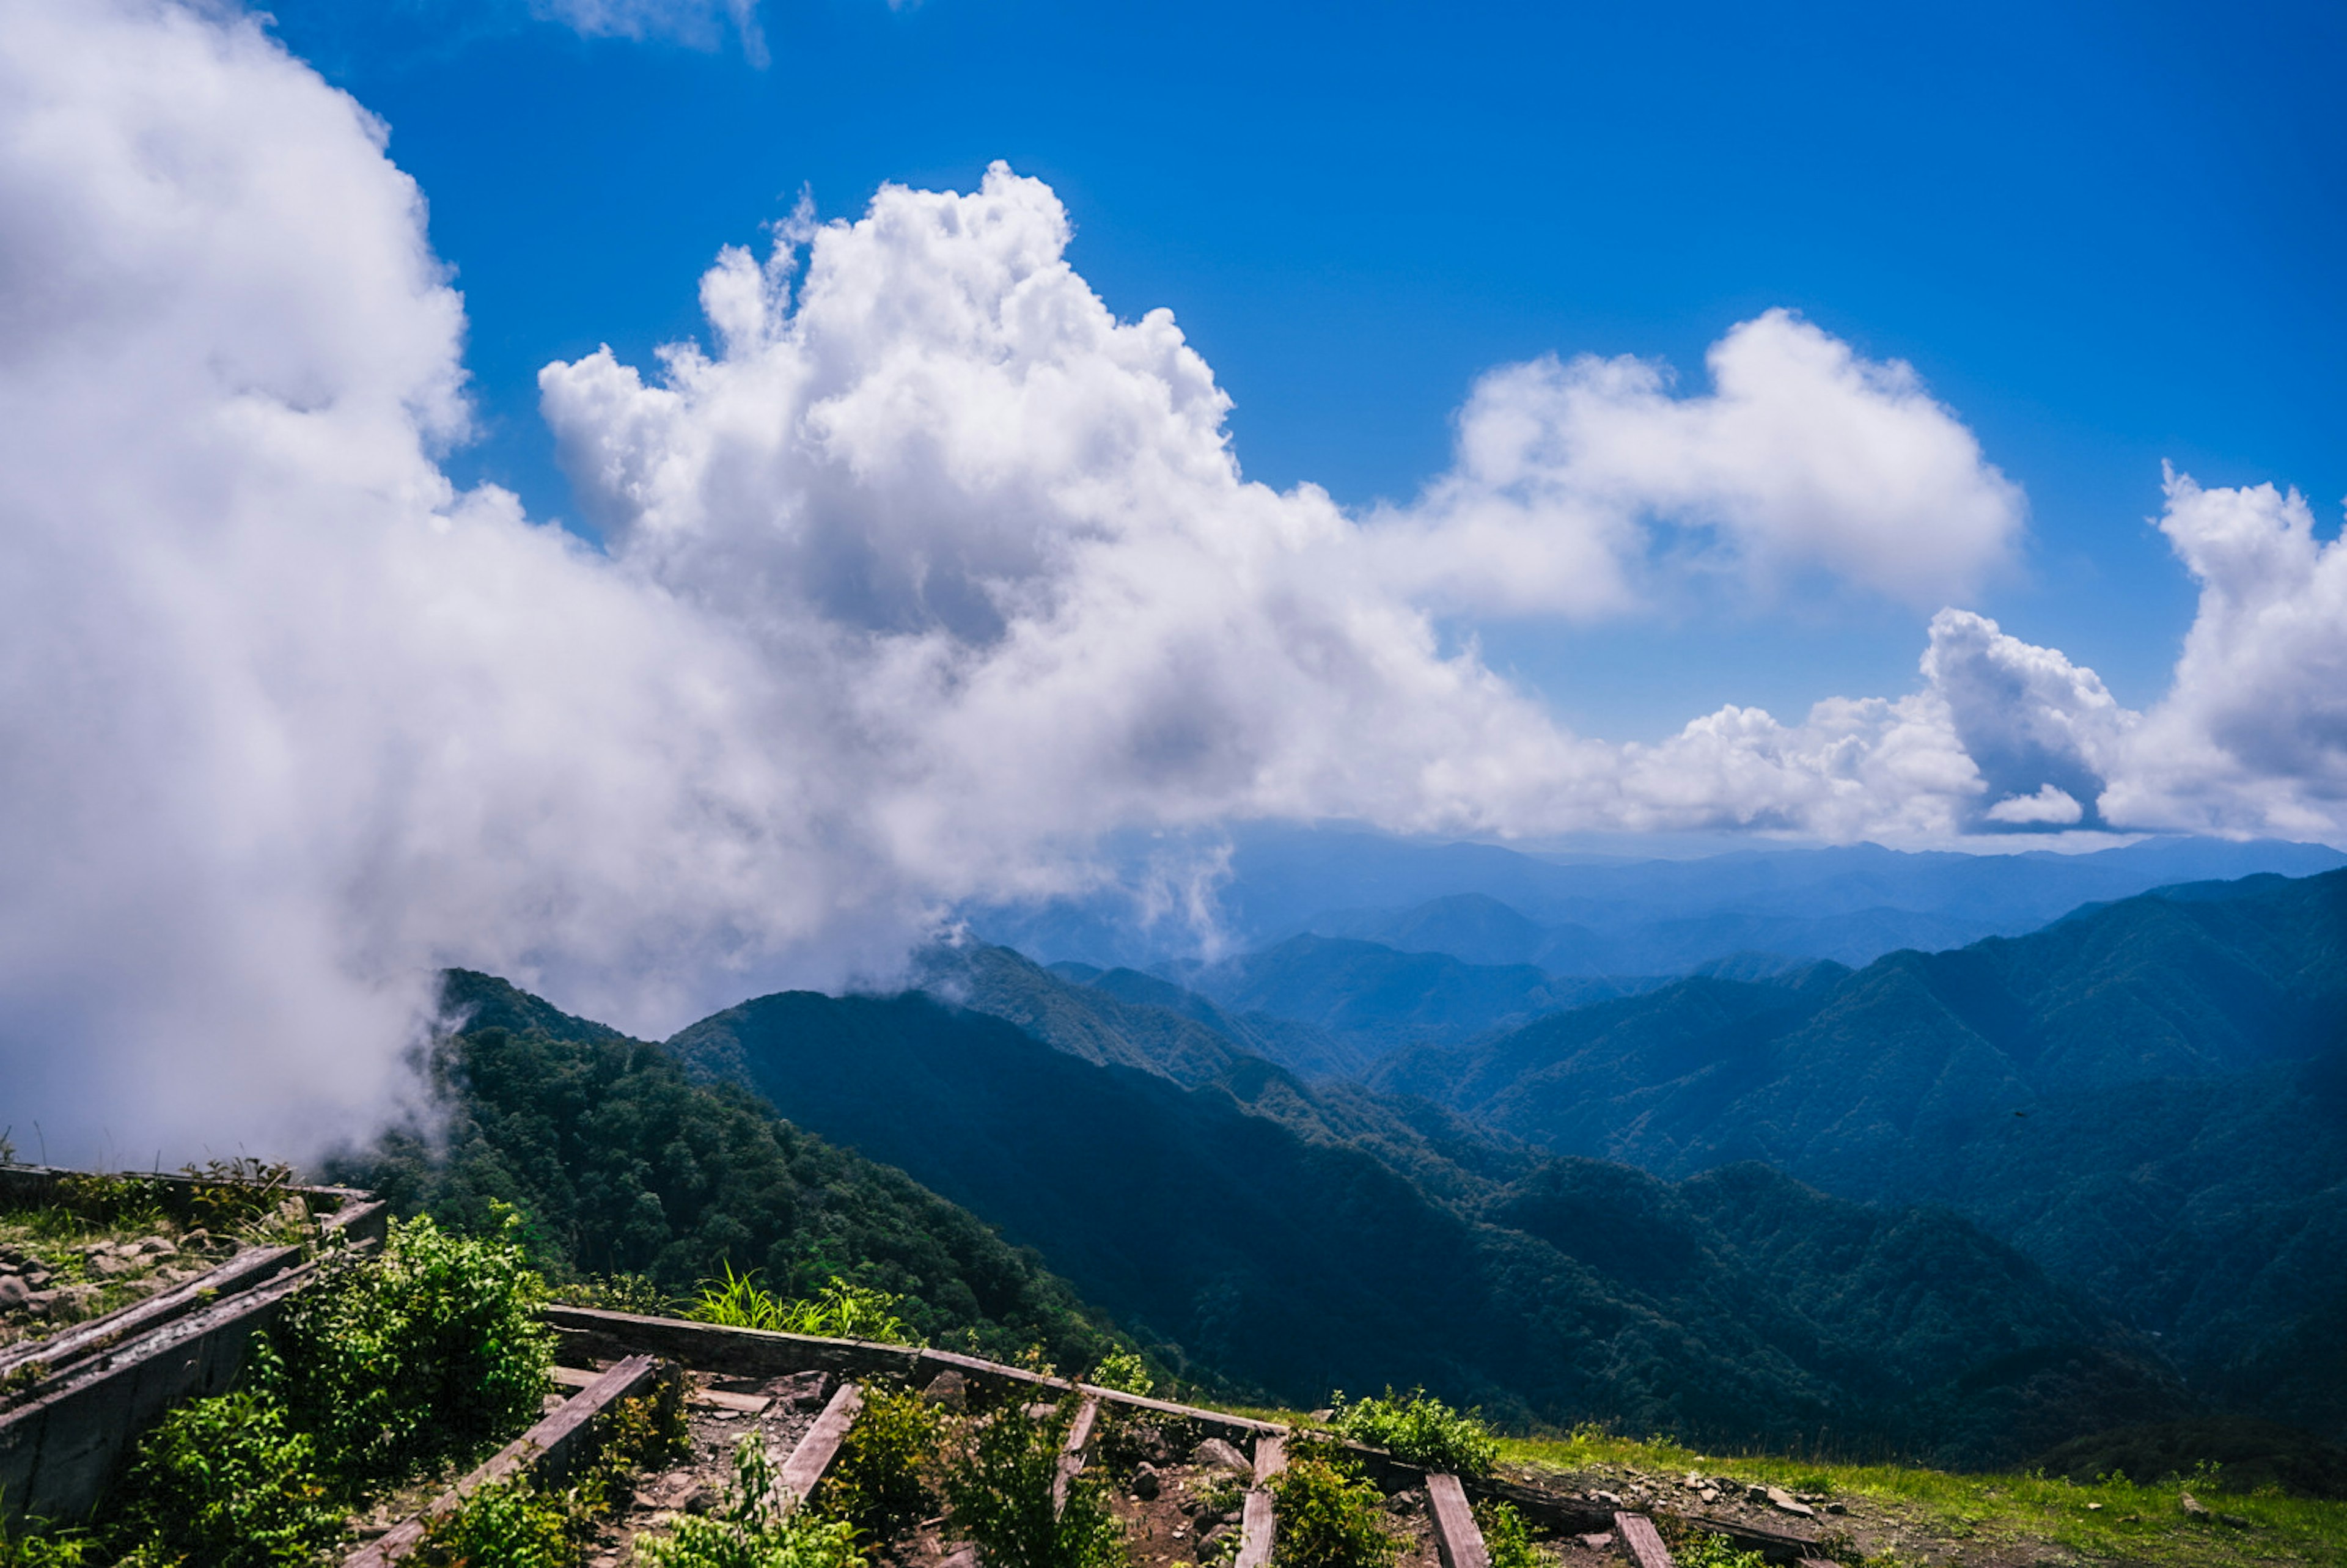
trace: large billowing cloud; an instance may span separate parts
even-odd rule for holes
[[[1681,590],[1767,597],[1791,579],[1926,600],[1981,579],[2012,551],[2020,502],[1917,380],[1781,313],[1744,324],[1714,350],[1711,391],[1678,395],[1649,364],[1550,361],[1493,373],[1461,415],[1459,460],[1412,507],[1352,516],[1310,486],[1282,493],[1244,480],[1225,439],[1226,398],[1165,312],[1120,322],[1065,262],[1068,219],[1048,189],[998,168],[967,196],[885,189],[859,221],[802,230],[766,260],[729,250],[702,282],[712,347],[675,346],[651,377],[604,353],[545,371],[544,407],[607,553],[526,518],[502,492],[453,490],[435,455],[465,434],[460,303],[425,243],[420,193],[384,157],[382,128],[242,18],[155,0],[0,0],[0,1122],[74,1154],[301,1148],[380,1113],[443,962],[490,966],[623,1025],[658,1032],[760,988],[882,973],[955,902],[1080,886],[1102,835],[1273,816],[1348,816],[1400,828],[1504,832],[1717,825],[1894,840],[2090,821],[2339,832],[2341,567],[2294,497],[2175,489],[2165,526],[2207,591],[2174,695],[2148,716],[2121,712],[2091,673],[1955,610],[1934,620],[1921,689],[1899,698],[1828,699],[1797,724],[1731,707],[1654,746],[1582,739],[1435,630],[1435,613],[1621,614]]]

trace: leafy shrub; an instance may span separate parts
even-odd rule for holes
[[[810,1509],[779,1507],[774,1498],[775,1471],[760,1439],[753,1434],[743,1438],[734,1453],[734,1474],[722,1507],[710,1516],[680,1515],[668,1540],[638,1537],[635,1560],[641,1568],[866,1568],[865,1559],[855,1549],[855,1526],[845,1520],[825,1519]]]
[[[1272,1568],[1391,1568],[1401,1544],[1385,1525],[1380,1494],[1350,1462],[1317,1447],[1303,1446],[1292,1454],[1286,1468],[1270,1480],[1278,1524],[1273,1545]]]
[[[1331,1425],[1342,1435],[1356,1441],[1387,1450],[1399,1460],[1431,1471],[1466,1476],[1487,1475],[1497,1459],[1498,1444],[1491,1430],[1471,1412],[1460,1414],[1419,1389],[1399,1397],[1389,1387],[1384,1396],[1367,1399],[1348,1405],[1337,1394]]]
[[[810,1501],[823,1513],[846,1520],[868,1535],[885,1538],[928,1515],[942,1434],[939,1412],[911,1390],[892,1390],[866,1386],[863,1404],[838,1455]]]
[[[473,1492],[457,1511],[434,1524],[418,1551],[418,1560],[431,1568],[569,1568],[579,1557],[578,1522],[561,1498],[541,1494],[524,1481],[494,1482]]]
[[[282,1408],[251,1390],[187,1402],[171,1411],[140,1440],[119,1497],[117,1532],[142,1549],[133,1560],[201,1563],[211,1568],[263,1568],[267,1565],[303,1563],[343,1533],[343,1516],[318,1469],[316,1448],[309,1434],[290,1430]]]
[[[45,1521],[32,1520],[26,1522],[26,1534],[13,1533],[0,1520],[0,1568],[94,1568],[103,1556],[88,1532],[72,1527],[55,1529]],[[0,1147],[0,1163],[7,1163],[5,1147]]]
[[[1070,1397],[1054,1412],[1039,1416],[1016,1401],[966,1426],[947,1466],[945,1485],[949,1531],[978,1544],[981,1558],[993,1568],[1119,1568],[1127,1559],[1123,1531],[1107,1505],[1105,1475],[1098,1466],[1078,1471],[1070,1482],[1064,1506],[1054,1513],[1053,1495],[1062,1443],[1079,1404]]]
[[[553,1334],[537,1319],[544,1284],[524,1263],[517,1217],[507,1211],[498,1234],[473,1239],[448,1235],[426,1218],[395,1222],[381,1256],[330,1255],[316,1283],[290,1298],[272,1336],[278,1355],[257,1357],[258,1382],[282,1401],[293,1428],[315,1436],[324,1470],[353,1496],[443,1461],[469,1460],[528,1426],[539,1413],[552,1358]]]
[[[1119,1350],[1102,1358],[1086,1381],[1097,1387],[1148,1397],[1154,1392],[1154,1381],[1144,1360],[1138,1353]]]
[[[424,1568],[566,1568],[584,1558],[599,1522],[625,1494],[629,1475],[639,1467],[689,1453],[690,1441],[681,1400],[672,1386],[660,1393],[624,1401],[600,1418],[604,1438],[597,1460],[573,1486],[558,1492],[543,1492],[528,1478],[489,1485],[470,1494],[457,1512],[435,1524],[421,1546],[419,1560]]]
[[[1534,1543],[1527,1522],[1518,1510],[1503,1501],[1485,1501],[1473,1504],[1472,1513],[1484,1540],[1491,1568],[1546,1568],[1547,1554]]]

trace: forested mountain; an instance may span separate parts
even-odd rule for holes
[[[1827,965],[1759,984],[1705,978],[1559,1015],[1460,1051],[1424,1046],[1396,1055],[1373,1075],[1378,1088],[1435,1099],[1482,1124],[1553,1150],[1620,1160],[1675,1178],[1756,1159],[1846,1198],[1951,1204],[2166,1343],[2199,1385],[2260,1411],[2336,1433],[2347,1430],[2347,1363],[2336,1332],[2347,1294],[2347,872],[2291,881],[2274,876],[2176,887],[2078,912],[2040,932],[1939,954],[1895,953],[1855,972]]]
[[[444,1011],[465,1021],[436,1047],[428,1069],[437,1094],[432,1128],[396,1132],[331,1163],[329,1176],[381,1191],[403,1213],[426,1212],[464,1229],[487,1225],[493,1199],[522,1211],[536,1259],[556,1277],[636,1272],[685,1293],[728,1263],[786,1291],[809,1289],[834,1272],[849,1272],[907,1298],[904,1316],[938,1342],[1010,1358],[1040,1342],[1062,1366],[1087,1366],[1114,1342],[1102,1319],[1031,1255],[1009,1245],[983,1223],[904,1174],[783,1122],[750,1094],[731,1085],[693,1084],[664,1049],[577,1018],[488,976],[453,970],[444,979]]]
[[[1063,996],[1022,1000],[1072,1043],[1060,1049],[1004,1021],[915,995],[883,999],[784,993],[732,1008],[679,1034],[670,1046],[697,1076],[749,1083],[794,1122],[892,1164],[998,1224],[1145,1338],[1291,1400],[1414,1381],[1504,1416],[1603,1419],[1714,1441],[1834,1431],[1841,1441],[1974,1462],[2018,1458],[2068,1435],[2180,1411],[2188,1402],[2154,1351],[2061,1292],[2022,1255],[1953,1216],[1885,1213],[1828,1198],[1758,1167],[1676,1186],[1621,1165],[1545,1158],[1465,1138],[1453,1122],[1350,1090],[1323,1091],[1244,1052],[1211,1080],[1117,1061],[1097,999],[1068,986]],[[1829,1261],[1832,1278],[1802,1282],[1802,1269]]]

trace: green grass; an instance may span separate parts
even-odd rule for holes
[[[1611,1465],[1672,1479],[1692,1471],[1746,1482],[1827,1491],[1853,1508],[1853,1525],[1887,1516],[1918,1537],[1990,1544],[2027,1540],[2059,1548],[2082,1558],[2209,1568],[2281,1562],[2347,1567],[2347,1503],[2219,1491],[2177,1478],[2142,1484],[2116,1477],[2095,1485],[2011,1473],[1963,1474],[1894,1464],[1837,1465],[1807,1458],[1705,1455],[1665,1439],[1640,1442],[1584,1429],[1564,1437],[1501,1440],[1502,1468],[1577,1474]],[[2189,1490],[2210,1509],[2248,1519],[2249,1530],[2189,1522],[2181,1512],[2179,1493]]]
[[[1583,1427],[1569,1434],[1499,1439],[1499,1471],[1533,1481],[1599,1473],[1585,1484],[1604,1486],[1604,1471],[1635,1471],[1666,1482],[1688,1473],[1828,1493],[1851,1509],[1849,1519],[1822,1518],[1819,1526],[1879,1536],[1886,1522],[1905,1533],[1911,1545],[1879,1544],[1869,1563],[1891,1568],[1921,1561],[1922,1547],[1939,1542],[1983,1547],[2026,1542],[2080,1559],[2169,1568],[2243,1568],[2271,1563],[2347,1568],[2347,1502],[2226,1491],[2188,1477],[2140,1481],[2118,1476],[2089,1485],[2030,1474],[1953,1472],[1891,1463],[1840,1464],[1806,1457],[1706,1454],[1664,1437],[1641,1441]],[[2212,1511],[2249,1520],[2248,1530],[2191,1522],[2182,1512],[2178,1496],[2188,1491]],[[1256,1419],[1311,1428],[1309,1414],[1284,1408],[1213,1406]]]

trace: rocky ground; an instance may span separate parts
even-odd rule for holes
[[[0,1347],[40,1337],[196,1278],[236,1254],[239,1243],[199,1229],[183,1231],[167,1222],[138,1234],[92,1236],[67,1242],[30,1235],[23,1225],[0,1225]]]

